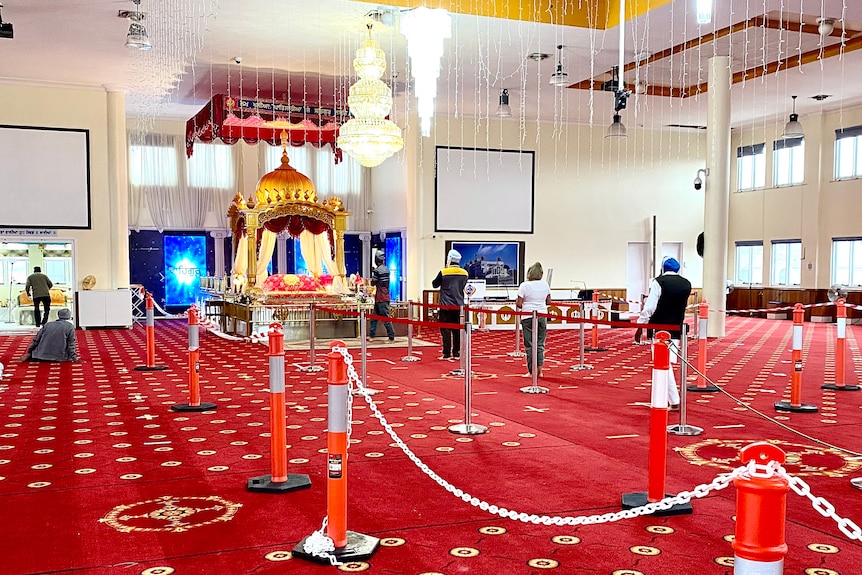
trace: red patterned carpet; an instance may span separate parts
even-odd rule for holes
[[[249,493],[246,480],[269,472],[269,402],[266,348],[258,344],[230,342],[210,334],[201,336],[201,397],[219,407],[206,413],[174,413],[169,406],[187,402],[187,327],[182,321],[157,321],[157,362],[171,367],[167,372],[134,372],[144,361],[144,329],[78,331],[82,364],[15,363],[30,341],[28,336],[0,336],[0,357],[7,374],[0,385],[0,574],[64,573],[74,575],[142,574],[151,575],[317,573],[339,571],[418,575],[570,573],[613,575],[731,575],[736,491],[731,487],[693,501],[693,515],[636,518],[595,525],[535,525],[499,518],[452,496],[408,459],[361,398],[354,399],[349,467],[349,529],[381,538],[381,547],[370,559],[334,567],[291,557],[293,546],[319,528],[326,513],[326,372],[306,374],[293,366],[307,362],[307,352],[288,352],[286,386],[290,472],[310,475],[312,488],[285,494]],[[416,347],[422,362],[403,363],[404,345],[374,346],[367,357],[368,386],[382,391],[373,399],[400,438],[439,477],[489,504],[530,514],[575,517],[619,512],[621,494],[647,489],[650,375],[649,347],[632,345],[630,329],[601,330],[604,352],[585,355],[594,370],[577,372],[577,332],[550,331],[543,384],[551,390],[547,395],[522,394],[524,362],[506,355],[513,347],[513,333],[475,333],[472,421],[490,429],[484,436],[450,434],[447,426],[464,421],[464,383],[448,372],[458,365],[437,360],[438,347]],[[688,423],[705,429],[699,437],[668,435],[667,490],[672,493],[695,488],[738,466],[738,448],[756,440],[772,440],[788,452],[787,470],[810,484],[812,494],[833,503],[836,514],[862,524],[862,495],[848,480],[862,475],[862,460],[809,439],[861,452],[862,393],[820,390],[834,378],[834,325],[805,324],[804,402],[819,406],[815,414],[775,414],[773,402],[790,397],[790,322],[728,317],[726,337],[709,343],[709,375],[733,396],[777,421],[769,421],[722,394],[688,394]],[[858,575],[862,544],[843,535],[834,520],[815,512],[809,499],[788,494],[786,574]],[[847,383],[857,383],[862,364],[855,326],[848,328]]]

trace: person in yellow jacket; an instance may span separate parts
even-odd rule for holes
[[[464,290],[467,284],[468,272],[460,267],[461,254],[452,248],[447,255],[446,267],[441,270],[432,282],[432,287],[440,289],[439,304],[451,309],[440,308],[438,318],[441,323],[460,324],[460,307],[464,305]],[[456,359],[460,357],[460,329],[441,328],[442,350],[441,360]]]

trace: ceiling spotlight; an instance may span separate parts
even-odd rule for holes
[[[495,115],[500,118],[511,117],[512,115],[511,109],[509,103],[509,97],[508,90],[504,88],[501,92],[499,96],[499,104]]]
[[[152,46],[145,27],[142,22],[146,16],[138,10],[141,0],[131,0],[135,5],[135,12],[129,13],[128,18],[130,22],[125,45],[127,47],[142,50],[150,50]]]
[[[818,27],[818,31],[820,35],[824,37],[829,36],[833,33],[834,29],[835,20],[831,18],[820,17],[816,20]]]
[[[798,114],[796,114],[795,105],[797,96],[792,96],[793,104],[792,112],[789,117],[789,120],[786,125],[782,137],[785,139],[792,139],[804,137],[804,131],[802,126],[798,119]]]
[[[567,73],[564,70],[562,64],[562,53],[563,45],[558,45],[559,55],[555,72],[550,76],[549,84],[558,87],[568,87],[570,84]]]
[[[616,112],[613,117],[613,121],[611,125],[607,129],[605,137],[608,138],[627,138],[627,130],[625,126],[621,120],[621,116]]]

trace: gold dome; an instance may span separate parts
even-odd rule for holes
[[[310,178],[290,166],[286,146],[283,146],[283,152],[280,166],[260,178],[254,196],[253,204],[259,207],[269,204],[277,204],[287,201],[291,202],[302,201],[316,203],[317,199],[315,187]]]

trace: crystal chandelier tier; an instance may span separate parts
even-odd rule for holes
[[[378,43],[370,37],[371,28],[369,25],[369,36],[357,50],[353,66],[359,78],[349,89],[348,103],[352,118],[340,128],[336,144],[365,167],[375,167],[402,148],[404,144],[400,128],[386,117],[390,112],[393,100],[390,88],[381,80],[386,68],[385,56]]]

